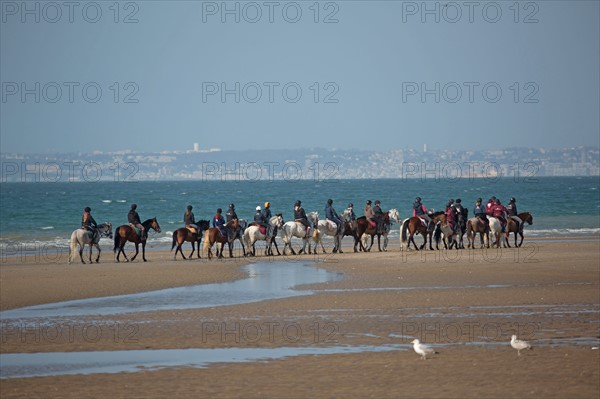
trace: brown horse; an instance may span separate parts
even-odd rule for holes
[[[480,236],[481,249],[485,246],[490,249],[489,236],[489,229],[486,223],[482,222],[478,217],[471,217],[467,222],[467,236],[468,244],[467,248],[471,248],[474,249],[474,242],[478,232]]]
[[[174,261],[176,258],[177,252],[180,252],[183,258],[183,259],[187,259],[184,255],[181,248],[184,242],[191,242],[192,246],[192,251],[189,256],[191,258],[196,250],[196,242],[198,245],[197,258],[200,258],[200,242],[204,231],[209,228],[209,220],[202,220],[197,223],[198,230],[194,232],[190,231],[187,227],[180,228],[173,233],[173,238],[171,250],[177,246],[174,256]]]
[[[380,252],[382,251],[381,246],[381,235],[384,234],[387,236],[387,232],[389,232],[390,218],[390,212],[382,212],[380,223],[382,227],[378,233],[377,229],[366,219],[365,215],[356,219],[356,237],[358,238],[360,246],[360,250],[365,252],[369,252],[373,246],[374,240],[374,236],[377,235],[378,241],[378,248]],[[363,234],[370,235],[371,239],[371,242],[368,248],[363,245],[362,238]]]
[[[146,236],[140,237],[133,228],[128,225],[121,225],[115,230],[114,241],[114,250],[117,254],[116,260],[120,263],[119,257],[122,252],[127,262],[133,261],[139,253],[139,244],[142,243],[142,257],[144,262],[146,262],[145,254]],[[146,234],[150,228],[154,229],[158,234],[162,231],[157,221],[156,217],[143,221],[142,225],[144,226]],[[136,251],[134,256],[130,259],[128,259],[126,254],[124,251],[124,247],[127,241],[134,242]]]
[[[427,237],[429,237],[429,249],[433,251],[432,242],[433,230],[428,230],[419,217],[414,216],[404,220],[400,228],[401,240],[401,250],[403,244],[407,244],[406,249],[410,249],[410,243],[412,242],[416,250],[424,249],[427,243]],[[444,212],[438,212],[429,214],[432,226],[436,224],[439,217]],[[414,240],[414,235],[417,233],[421,234],[424,238],[424,243],[418,248]],[[409,235],[407,238],[407,231]]]
[[[523,227],[525,223],[532,225],[533,221],[533,215],[529,212],[524,212],[517,215],[523,222],[522,226],[518,226],[518,224],[515,220],[510,217],[507,217],[507,222],[505,240],[505,244],[510,248],[509,239],[510,233],[514,233],[514,243],[515,247],[520,247],[522,244],[524,238],[523,233]],[[521,238],[519,244],[517,244],[517,234],[519,234]]]
[[[218,258],[223,258],[223,248],[225,243],[228,243],[229,249],[229,254],[230,258],[233,258],[232,248],[233,246],[233,241],[236,237],[236,233],[239,227],[239,219],[233,219],[225,225],[224,228],[227,232],[227,236],[224,236],[219,228],[210,228],[205,231],[203,241],[203,252],[207,252],[209,261],[212,257],[212,247],[216,242],[221,244],[220,248],[215,249]]]

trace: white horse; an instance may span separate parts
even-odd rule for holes
[[[381,230],[381,234],[384,239],[383,247],[383,251],[387,251],[388,241],[389,243],[388,235],[391,229],[392,222],[396,223],[400,223],[399,213],[397,209],[391,209],[388,211],[389,219],[390,223],[384,223]],[[360,237],[363,247],[367,248],[367,242],[369,237],[371,237],[371,243],[369,249],[369,251],[371,246],[372,248],[374,235],[370,235],[365,233],[363,233],[362,237]],[[378,241],[379,243],[379,236]]]
[[[490,244],[493,246],[495,245],[498,249],[500,246],[500,242],[502,235],[503,237],[502,228],[500,222],[497,218],[493,217],[488,217],[489,222],[490,232],[492,234],[494,234],[494,243]],[[492,241],[491,236],[490,237],[489,241]]]
[[[86,263],[83,259],[82,255],[84,247],[86,244],[90,246],[89,253],[89,263],[92,263],[92,250],[94,245],[97,248],[98,252],[96,263],[98,263],[100,258],[101,250],[99,243],[101,237],[107,237],[111,239],[113,238],[112,229],[112,224],[109,222],[103,224],[99,224],[96,229],[96,232],[92,238],[90,236],[89,231],[82,228],[80,228],[74,231],[71,236],[68,263],[72,263],[78,244],[79,246],[79,253],[81,261],[84,265]]]
[[[320,243],[324,254],[326,251],[322,241],[323,236],[326,235],[333,236],[334,242],[333,253],[337,252],[342,253],[341,246],[341,238],[343,234],[343,230],[338,230],[337,225],[333,221],[327,220],[319,220],[317,224],[317,228],[318,234],[312,238],[315,242],[314,249],[314,253],[317,254],[318,243]],[[310,251],[310,243],[309,245],[309,253]]]
[[[284,243],[283,253],[285,256],[287,247],[291,250],[292,254],[296,255],[296,254],[291,245],[291,241],[292,237],[302,238],[303,246],[299,253],[305,253],[307,242],[308,244],[308,237],[306,237],[306,229],[304,225],[298,222],[290,221],[284,224],[280,231],[280,235]],[[307,214],[307,219],[312,226],[316,226],[318,223],[318,212],[311,212]],[[318,229],[313,227],[313,231],[312,236],[314,241],[318,240],[318,236],[319,232]],[[311,252],[311,248],[309,244],[309,255]]]
[[[260,232],[260,226],[253,225],[245,229],[244,234],[244,241],[248,250],[248,254],[255,257],[255,245],[256,241],[261,240],[266,241],[267,237]],[[278,215],[272,217],[269,221],[269,225],[276,227],[277,229],[281,229],[283,225],[283,218],[281,214],[276,214]],[[271,247],[274,243],[279,256],[280,254],[275,239],[275,235],[273,235],[265,250],[265,255],[273,255]]]

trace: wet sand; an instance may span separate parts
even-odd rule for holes
[[[529,397],[570,397],[597,398],[600,394],[600,351],[592,349],[600,339],[600,239],[593,242],[535,242],[519,249],[401,252],[393,242],[389,252],[381,253],[324,255],[274,258],[278,261],[319,261],[315,266],[345,275],[343,280],[307,287],[314,291],[313,295],[238,305],[198,309],[141,313],[66,322],[64,332],[58,340],[34,325],[8,325],[3,322],[1,353],[187,348],[328,346],[341,345],[399,345],[396,351],[294,357],[281,360],[220,364],[204,368],[182,367],[132,373],[81,375],[0,380],[1,397],[295,397]],[[0,309],[89,297],[138,292],[154,289],[226,281],[244,277],[241,268],[249,259],[173,262],[170,252],[153,252],[146,255],[150,262],[114,263],[109,255],[98,266],[5,259],[0,266]],[[414,337],[435,345],[440,354],[423,361],[408,344]],[[508,343],[513,332],[528,340],[534,348],[519,355]],[[82,331],[92,321],[98,332],[93,340]],[[268,260],[260,256],[251,261]]]

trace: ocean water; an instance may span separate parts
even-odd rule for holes
[[[361,215],[366,199],[381,200],[383,210],[397,208],[402,218],[411,217],[414,198],[419,195],[428,209],[442,210],[449,198],[460,198],[471,214],[476,197],[481,197],[486,201],[493,194],[506,204],[511,196],[516,197],[519,211],[530,211],[533,215],[533,225],[525,228],[525,236],[574,236],[583,237],[600,234],[600,179],[596,177],[539,177],[534,179],[499,178],[495,179],[379,179],[318,181],[308,180],[286,181],[171,181],[149,182],[116,182],[4,183],[0,185],[0,250],[25,243],[49,244],[67,247],[71,232],[79,227],[84,207],[89,206],[97,223],[111,222],[114,228],[127,222],[127,215],[131,203],[137,203],[141,220],[156,217],[162,229],[161,233],[150,232],[149,243],[163,248],[170,244],[172,231],[183,226],[182,218],[188,204],[192,204],[196,220],[211,218],[219,206],[225,212],[229,203],[234,203],[239,217],[252,220],[257,205],[270,201],[272,213],[282,212],[286,222],[293,217],[293,203],[300,198],[306,211],[319,211],[321,216],[327,199],[332,197],[336,211],[340,213],[353,201],[357,215]],[[392,237],[398,234],[398,225],[392,228]]]

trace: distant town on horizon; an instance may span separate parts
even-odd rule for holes
[[[586,146],[556,149],[514,147],[502,149],[478,150],[453,150],[431,149],[398,149],[386,151],[354,150],[311,148],[276,150],[223,150],[218,148],[202,149],[194,142],[189,150],[175,150],[155,152],[139,152],[131,150],[43,154],[0,153],[1,171],[1,182],[112,181],[205,180],[239,181],[244,180],[266,180],[404,178],[457,178],[571,176],[600,176],[600,147]]]

